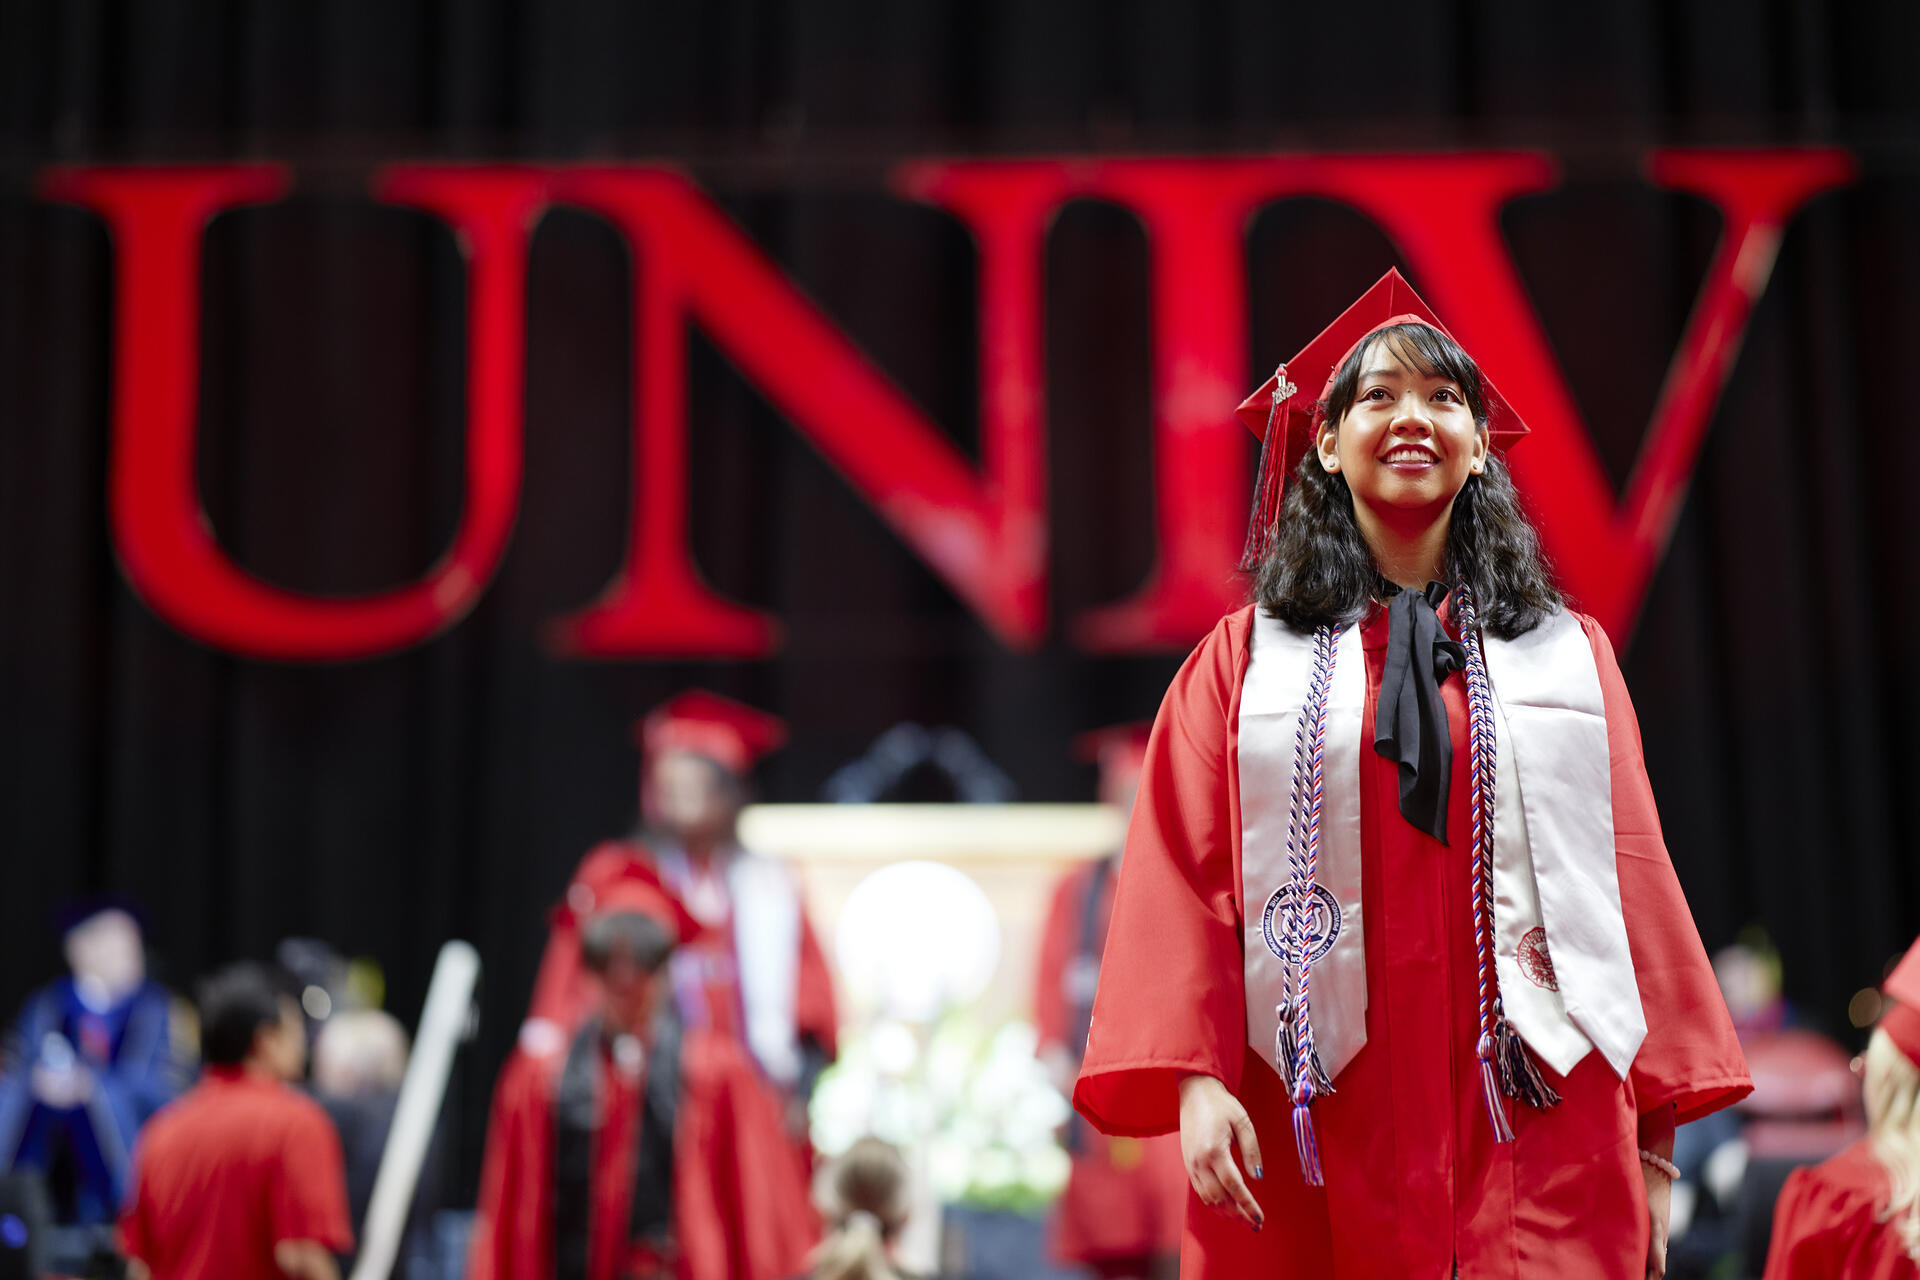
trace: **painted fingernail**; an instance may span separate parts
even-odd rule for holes
[[[1261,1166],[1255,1165],[1252,1170],[1252,1175],[1257,1180],[1263,1179],[1263,1171]]]

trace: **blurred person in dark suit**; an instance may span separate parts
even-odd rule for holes
[[[0,1059],[0,1168],[47,1174],[57,1218],[83,1224],[110,1223],[126,1193],[130,1154],[141,1125],[182,1089],[187,1069],[175,1049],[168,993],[147,977],[142,927],[132,907],[117,900],[94,900],[64,911],[60,924],[69,974],[36,992],[23,1007]]]
[[[1887,980],[1883,991],[1890,1003],[1873,1033],[1863,1059],[1868,1135],[1814,1167],[1798,1169],[1787,1178],[1775,1212],[1765,1280],[1917,1280],[1920,1276],[1920,944],[1915,945]]]
[[[199,1084],[152,1119],[136,1152],[133,1194],[119,1223],[131,1277],[142,1280],[339,1280],[335,1255],[351,1249],[341,1145],[333,1125],[319,1105],[289,1085],[304,1074],[307,1046],[304,1018],[298,1002],[257,965],[239,964],[218,973],[203,986],[200,997],[204,1070]]]

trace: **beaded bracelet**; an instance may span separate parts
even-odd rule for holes
[[[1643,1148],[1638,1151],[1641,1161],[1663,1174],[1671,1181],[1678,1180],[1681,1173],[1680,1169],[1671,1161],[1662,1157],[1651,1151]]]

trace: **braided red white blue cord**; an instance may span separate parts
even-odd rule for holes
[[[1492,959],[1496,924],[1492,871],[1496,804],[1497,742],[1491,687],[1485,662],[1483,640],[1471,591],[1463,580],[1456,588],[1462,642],[1467,654],[1466,672],[1469,710],[1470,805],[1472,816],[1472,871],[1479,992],[1479,1034],[1476,1045],[1483,1091],[1496,1141],[1512,1141],[1513,1131],[1501,1094],[1543,1110],[1558,1104],[1561,1098],[1546,1081],[1519,1035],[1505,1016]]]
[[[1311,1018],[1312,919],[1319,838],[1324,795],[1324,759],[1329,690],[1337,658],[1338,634],[1329,625],[1316,628],[1312,680],[1298,723],[1288,833],[1290,896],[1287,926],[1288,971],[1285,1004],[1277,1011],[1276,1058],[1286,1075],[1293,1102],[1292,1120],[1303,1178],[1311,1186],[1325,1184],[1311,1117],[1311,1104],[1316,1097],[1333,1092],[1314,1048]]]
[[[1471,888],[1477,964],[1478,1000],[1478,1035],[1476,1048],[1483,1093],[1496,1141],[1511,1141],[1514,1135],[1500,1092],[1496,1063],[1494,1012],[1497,980],[1493,964],[1493,911],[1491,866],[1494,832],[1490,818],[1495,809],[1497,749],[1490,690],[1471,591],[1462,583],[1456,589],[1462,642],[1467,654],[1466,675],[1469,715],[1468,739],[1471,829]]]

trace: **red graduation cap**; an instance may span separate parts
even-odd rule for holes
[[[734,774],[744,776],[760,758],[786,743],[787,728],[781,719],[703,689],[682,693],[652,711],[636,725],[636,739],[649,759],[671,751],[684,751],[708,758]]]
[[[1238,407],[1237,414],[1263,444],[1257,491],[1241,568],[1255,570],[1270,549],[1284,486],[1315,439],[1323,407],[1339,368],[1368,338],[1382,329],[1405,323],[1423,323],[1452,338],[1451,333],[1396,269],[1389,269],[1384,276]],[[1527,427],[1483,373],[1482,381],[1492,447],[1503,452],[1527,432]]]
[[[1887,978],[1881,990],[1894,1002],[1881,1019],[1880,1026],[1909,1059],[1920,1065],[1920,940],[1917,940]]]
[[[618,913],[633,913],[651,917],[667,928],[678,944],[691,940],[703,929],[650,862],[627,855],[616,862],[610,858],[581,873],[569,887],[564,904],[555,912],[555,925],[568,924],[578,927],[597,917]]]

